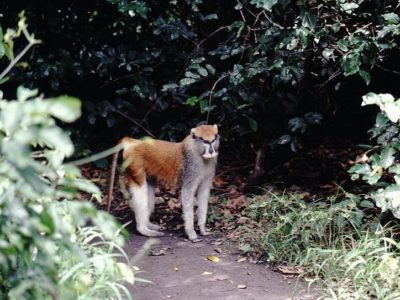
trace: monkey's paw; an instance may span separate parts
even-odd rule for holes
[[[206,236],[212,235],[212,232],[207,229],[203,230],[201,230],[201,235]]]
[[[152,237],[159,237],[164,236],[164,233],[154,230],[153,230],[146,228],[137,228],[138,232],[145,236]]]
[[[192,232],[194,233],[189,235],[188,233],[189,240],[193,242],[194,243],[196,243],[202,241],[202,239],[198,238],[197,234],[194,232]]]
[[[190,238],[190,241],[194,243],[197,243],[202,241],[202,239],[197,237],[195,238]]]
[[[160,230],[164,230],[167,229],[163,226],[151,223],[149,223],[148,226],[149,229],[152,230],[158,231]]]

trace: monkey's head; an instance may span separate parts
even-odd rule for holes
[[[217,157],[218,153],[219,143],[220,138],[218,132],[218,125],[201,125],[191,129],[191,134],[194,141],[199,154],[205,159],[209,159]]]

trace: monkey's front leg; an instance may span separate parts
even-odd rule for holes
[[[209,235],[210,233],[206,228],[207,215],[208,207],[208,201],[212,184],[212,177],[206,179],[202,181],[199,187],[197,194],[197,200],[198,204],[197,213],[198,224],[202,235]]]
[[[198,239],[197,235],[194,229],[194,199],[195,201],[194,192],[195,194],[194,188],[182,187],[181,194],[181,199],[183,214],[185,229],[185,231],[188,237],[191,241],[196,242],[200,241],[200,239]]]

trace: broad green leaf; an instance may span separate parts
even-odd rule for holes
[[[390,120],[395,123],[400,119],[400,106],[398,101],[395,103],[391,102],[389,103],[385,103],[384,105],[384,109],[383,109],[389,119]]]
[[[212,65],[208,64],[205,65],[207,66],[205,66],[209,72],[209,73],[214,74],[215,74],[216,70],[215,69]]]
[[[13,135],[15,132],[19,127],[21,120],[23,117],[23,108],[18,101],[11,101],[9,102],[4,102],[5,106],[1,111],[0,114],[0,127],[6,134],[7,135]]]
[[[191,97],[186,100],[186,104],[191,106],[195,106],[199,101],[198,97],[196,96],[192,96],[194,97]]]
[[[349,50],[348,47],[348,42],[346,40],[342,39],[340,40],[339,40],[337,44],[339,49],[344,52],[347,52]]]
[[[200,75],[204,77],[208,75],[208,73],[206,69],[202,67],[199,67],[197,70],[197,71]]]
[[[278,144],[286,144],[290,142],[292,138],[290,135],[282,135],[277,141]]]
[[[375,207],[374,203],[368,200],[364,200],[360,202],[360,207],[367,208],[373,208]]]
[[[257,131],[258,127],[258,125],[256,121],[252,118],[248,118],[249,125],[252,131],[255,132]]]
[[[364,80],[367,86],[368,85],[369,85],[371,78],[370,74],[367,72],[363,70],[360,70],[359,73],[360,75]]]
[[[345,54],[341,60],[341,65],[344,72],[344,76],[349,76],[359,72],[360,66],[361,66],[360,55],[359,53],[356,53],[352,52],[354,53],[349,53]]]
[[[162,90],[163,92],[166,91],[177,88],[179,86],[175,83],[171,83],[163,85],[161,92]]]
[[[5,54],[5,49],[2,43],[0,41],[0,60]]]
[[[394,161],[394,157],[395,151],[393,148],[389,147],[388,147],[384,149],[381,154],[381,160],[380,162],[382,167],[386,169],[387,168],[388,168],[392,165]]]
[[[377,206],[381,208],[383,212],[389,210],[391,210],[393,214],[396,218],[400,218],[400,186],[396,184],[394,184],[389,186],[385,189],[379,189],[377,192],[372,195],[373,198],[376,202]]]
[[[189,71],[186,71],[185,73],[185,77],[189,78],[200,79],[201,77],[199,75]]]
[[[352,166],[349,170],[350,173],[363,174],[369,174],[371,171],[371,169],[369,165],[367,164],[359,164]]]
[[[179,83],[180,83],[180,86],[183,86],[192,84],[196,82],[196,80],[192,78],[185,78],[181,79]]]
[[[274,5],[278,3],[278,0],[251,0],[250,3],[255,5],[256,7],[266,9],[264,10],[270,11]]]
[[[388,14],[383,14],[382,17],[390,24],[398,24],[400,20],[399,14],[398,16],[396,13],[386,13]]]
[[[204,113],[206,111],[208,104],[208,100],[204,99],[202,99],[199,101],[200,111],[202,113]]]
[[[50,148],[55,150],[60,153],[60,158],[68,157],[73,154],[74,148],[68,134],[61,130],[61,128],[55,127],[49,127],[41,129],[38,133],[39,135],[39,142],[43,143]]]
[[[6,57],[10,60],[14,59],[14,56],[13,51],[11,47],[9,47],[9,45],[3,43],[3,45]]]
[[[372,175],[368,174],[363,176],[363,180],[367,181],[367,183],[371,185],[375,185],[378,182],[382,175],[381,176],[381,172],[376,172],[376,173]]]
[[[313,29],[315,28],[318,20],[318,16],[308,11],[304,11],[302,14],[302,22],[303,26],[308,28]]]
[[[334,49],[324,49],[322,53],[323,57],[327,60],[330,60],[328,59],[333,58]]]
[[[31,98],[37,95],[38,94],[38,90],[37,89],[31,90],[26,88],[22,86],[19,86],[17,89],[17,100],[21,102],[23,102],[30,98]]]
[[[133,285],[135,280],[134,273],[132,269],[126,264],[121,262],[118,262],[117,264],[120,274],[123,279],[124,280]]]
[[[351,13],[356,9],[360,6],[356,3],[351,2],[353,3],[351,3],[343,1],[339,1],[339,5],[341,9],[345,11],[347,13]]]
[[[73,97],[67,96],[60,96],[56,98],[48,99],[50,105],[49,110],[52,115],[57,118],[65,122],[73,122],[81,116],[81,103],[79,99]]]

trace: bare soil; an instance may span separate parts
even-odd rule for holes
[[[134,263],[141,270],[136,277],[149,280],[151,283],[137,281],[130,290],[134,299],[143,300],[174,299],[211,300],[250,300],[261,299],[265,300],[308,299],[317,299],[317,295],[307,292],[307,285],[295,278],[287,279],[281,274],[269,270],[265,264],[251,263],[248,259],[232,253],[224,243],[220,236],[213,235],[198,243],[193,243],[175,234],[170,234],[159,239],[159,243],[153,246]],[[125,247],[127,253],[131,258],[141,252],[148,238],[132,233]]]

